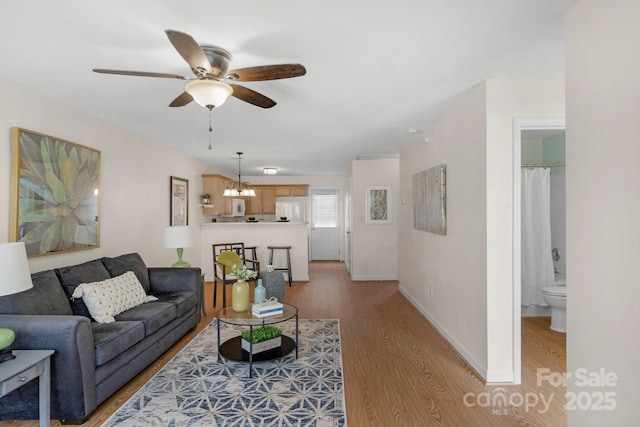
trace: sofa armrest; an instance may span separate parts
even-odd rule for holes
[[[198,288],[201,278],[201,268],[184,268],[160,267],[148,268],[151,292],[163,292],[186,291],[198,292]]]
[[[89,319],[83,316],[63,315],[12,315],[0,314],[0,325],[13,330],[17,337],[10,348],[23,350],[34,349],[51,349],[55,351],[51,358],[51,418],[80,419],[94,410],[97,405],[95,374],[95,356],[93,336]],[[38,388],[25,386],[0,400],[0,411],[4,419],[11,419],[11,413],[34,413],[36,419],[38,412]]]

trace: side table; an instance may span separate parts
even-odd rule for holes
[[[0,363],[0,398],[14,390],[19,388],[33,379],[39,376],[39,409],[40,427],[50,426],[50,357],[54,352],[54,350],[14,350],[15,359]]]

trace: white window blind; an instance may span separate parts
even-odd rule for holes
[[[312,199],[313,207],[313,225],[318,228],[338,227],[338,202],[336,194],[314,194]]]

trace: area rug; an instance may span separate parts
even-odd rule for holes
[[[253,378],[249,378],[248,363],[217,359],[217,320],[214,320],[104,423],[102,427],[145,426],[206,426],[210,427],[249,426],[270,426],[339,427],[346,426],[343,386],[339,320],[299,320],[299,358],[295,359],[295,351],[280,359],[253,364]],[[243,328],[221,323],[221,342],[240,334]],[[278,325],[287,336],[295,338],[295,321],[288,321]]]

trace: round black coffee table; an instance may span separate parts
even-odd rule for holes
[[[252,366],[254,362],[258,362],[271,360],[285,356],[295,350],[297,360],[298,356],[298,340],[299,336],[298,325],[298,309],[294,306],[289,304],[283,303],[283,313],[272,316],[258,317],[252,314],[252,305],[247,311],[241,312],[236,312],[230,307],[226,307],[220,310],[216,313],[217,323],[218,355],[219,362],[222,357],[229,360],[245,362],[249,362],[249,377],[252,377]],[[282,341],[280,346],[275,348],[258,353],[253,354],[253,344],[250,345],[250,351],[247,351],[242,348],[242,337],[238,336],[221,343],[220,332],[220,324],[223,323],[240,326],[247,326],[252,333],[254,327],[258,327],[280,323],[293,319],[295,317],[295,341],[291,338],[285,335],[281,336]]]

